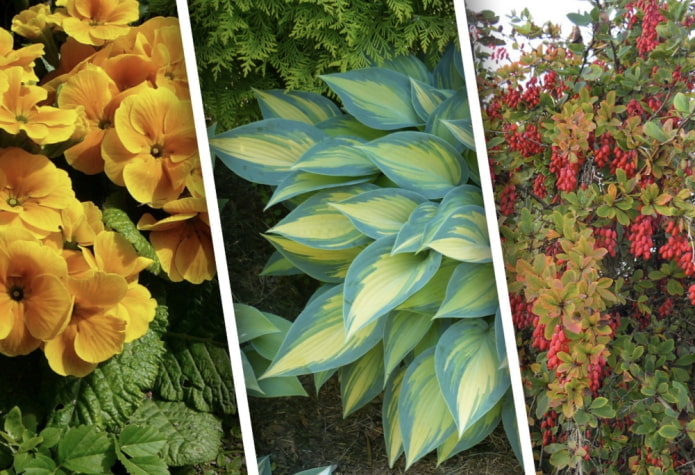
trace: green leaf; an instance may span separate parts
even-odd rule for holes
[[[422,247],[428,247],[437,251],[446,256],[459,261],[481,263],[490,262],[492,259],[487,228],[487,223],[484,209],[473,205],[469,205],[460,208],[450,215],[448,219],[441,223],[437,220],[432,221],[439,225],[428,240],[424,240]]]
[[[437,344],[435,354],[435,366],[437,377],[446,403],[454,417],[459,435],[463,434],[469,427],[488,412],[504,395],[510,385],[509,373],[499,369],[500,365],[496,349],[494,327],[490,327],[481,319],[458,321],[446,330]]]
[[[339,369],[339,373],[341,388],[341,399],[343,407],[343,418],[347,416],[365,405],[375,398],[382,391],[384,384],[384,353],[382,344],[377,344],[364,355],[355,361]]]
[[[265,207],[267,209],[276,204],[302,194],[322,190],[364,183],[371,181],[375,177],[367,176],[352,177],[348,176],[330,176],[298,171],[292,171],[279,183]]]
[[[476,151],[475,141],[471,119],[442,120],[440,121],[449,131],[454,138],[470,150]]]
[[[318,290],[322,293],[309,303],[295,320],[272,363],[262,378],[277,376],[307,374],[338,368],[355,361],[381,340],[383,333],[383,324],[378,321],[366,326],[348,338],[343,318],[343,284],[334,286],[326,291]]]
[[[139,255],[149,258],[153,261],[147,270],[156,275],[160,273],[161,267],[159,260],[150,242],[142,235],[128,215],[122,210],[118,208],[109,206],[107,201],[102,211],[102,218],[105,225],[122,235],[125,239],[133,245]]]
[[[19,473],[31,475],[52,475],[56,473],[56,462],[49,456],[39,453],[17,453],[14,458],[14,462],[12,466],[16,472],[9,472],[11,473]],[[6,474],[8,472],[4,471],[0,473]]]
[[[394,463],[403,452],[403,443],[401,434],[398,407],[399,396],[402,383],[406,368],[402,367],[395,372],[389,380],[385,390],[382,408],[382,423],[387,454],[389,462],[389,467],[393,468]]]
[[[453,91],[438,89],[427,83],[415,79],[410,77],[411,89],[411,93],[413,105],[419,117],[425,122],[430,115],[443,101],[452,96]]]
[[[643,126],[643,130],[645,134],[659,142],[666,142],[669,138],[667,134],[663,130],[661,126],[654,121],[647,121]]]
[[[501,403],[502,405],[501,416],[504,429],[511,447],[519,463],[523,463],[523,460],[521,447],[519,430],[512,391],[508,390]]]
[[[401,254],[391,255],[391,250],[395,241],[395,236],[386,236],[371,244],[358,255],[349,267],[345,280],[345,323],[348,335],[352,335],[396,307],[425,285],[438,269],[441,261],[441,255],[431,252],[418,254]]]
[[[383,68],[374,67],[364,69],[319,76],[340,98],[346,110],[362,123],[372,128],[380,130],[392,130],[421,125],[423,121],[419,118],[412,104],[410,90],[410,81],[408,77],[395,71]]]
[[[4,417],[4,430],[10,438],[17,442],[22,441],[22,436],[25,430],[24,424],[22,420],[22,415],[20,407],[14,406]]]
[[[386,317],[383,340],[384,344],[384,372],[387,379],[403,359],[422,339],[429,329],[432,324],[431,315],[401,310],[392,312]]]
[[[592,24],[592,19],[589,13],[580,14],[576,13],[568,13],[567,18],[574,24],[580,26],[588,26]]]
[[[466,181],[468,177],[468,170],[463,164],[460,154],[445,140],[434,135],[422,132],[409,131],[393,132],[385,137],[370,142],[359,147],[366,152],[378,168],[390,179],[403,188],[417,192],[431,199],[441,198],[454,187]]]
[[[453,133],[444,121],[459,120],[471,120],[469,103],[464,89],[459,91],[441,103],[432,113],[429,117],[426,125],[425,132],[430,133],[445,140],[459,153],[463,150],[465,144],[457,137]],[[473,143],[473,149],[475,148]]]
[[[281,331],[260,311],[254,307],[244,304],[234,303],[234,313],[239,341],[239,343],[243,343],[267,334],[277,333]]]
[[[337,465],[328,465],[330,466],[319,467],[301,471],[296,473],[295,475],[328,475],[332,474],[337,467]]]
[[[384,136],[387,132],[371,128],[363,124],[347,113],[324,121],[315,126],[330,137],[343,137],[363,139],[369,141]]]
[[[157,456],[166,444],[166,439],[151,426],[147,425],[137,425],[129,424],[123,428],[118,438],[119,442],[119,446],[122,451],[131,457]]]
[[[135,457],[129,459],[123,456],[119,456],[119,460],[130,475],[168,475],[170,473],[166,464],[159,456],[151,456]]]
[[[357,146],[366,142],[366,140],[349,137],[330,137],[316,144],[302,155],[292,166],[292,170],[308,172],[316,174],[332,176],[351,176],[358,177],[377,174],[379,170],[368,157],[365,153],[358,149]]]
[[[239,176],[249,181],[270,185],[278,185],[290,171],[292,166],[302,154],[327,136],[315,127],[302,122],[282,119],[267,119],[242,126],[222,133],[210,139],[210,146],[226,166]]]
[[[434,347],[421,354],[409,365],[403,380],[398,399],[398,413],[404,448],[406,455],[406,469],[429,452],[439,446],[455,432],[455,423],[448,409],[438,383],[435,368],[435,360]]]
[[[290,261],[277,251],[274,251],[266,263],[259,275],[264,276],[277,276],[298,275],[302,274],[302,271],[296,268]]]
[[[328,204],[345,215],[360,232],[373,239],[378,239],[385,236],[395,235],[407,221],[412,212],[422,203],[428,200],[423,196],[414,192],[397,188],[378,188],[335,202]]]
[[[443,257],[440,267],[428,283],[396,308],[398,310],[408,310],[414,312],[425,313],[431,318],[438,310],[446,294],[447,285],[450,280],[453,273],[460,262]]]
[[[262,91],[254,89],[254,94],[258,102],[264,119],[278,118],[295,120],[313,125],[340,115],[340,111],[334,103],[320,94],[300,91],[272,90]]]
[[[112,441],[107,434],[101,432],[94,426],[81,426],[67,430],[58,445],[57,456],[58,463],[66,468],[75,472],[89,474],[101,474],[109,471],[115,460],[115,455]]]
[[[214,415],[198,412],[189,408],[182,402],[160,402],[147,400],[142,405],[133,415],[130,421],[133,424],[140,424],[152,426],[167,442],[163,449],[163,461],[172,466],[180,466],[207,462],[215,459],[221,446],[223,432],[220,421]]]
[[[447,47],[442,57],[434,70],[434,84],[439,88],[456,90],[465,89],[465,83],[463,77],[463,71],[461,51],[457,43],[452,42]]]
[[[381,67],[392,70],[410,78],[429,84],[432,80],[432,76],[427,67],[420,59],[412,55],[401,55],[388,59],[381,64]]]
[[[657,433],[662,437],[666,439],[673,439],[677,437],[682,433],[681,429],[674,425],[667,424],[660,427]]]
[[[407,252],[415,252],[421,247],[427,223],[436,215],[438,207],[436,203],[426,201],[418,205],[409,216],[407,220],[401,227],[398,233],[392,250],[392,254]]]
[[[489,435],[490,435],[499,424],[501,417],[502,399],[495,406],[482,417],[474,423],[460,436],[454,432],[437,450],[437,463],[440,464],[449,458],[461,452],[469,449],[475,446],[485,439]]]
[[[267,398],[274,397],[304,396],[308,395],[298,378],[294,376],[283,376],[279,377],[273,377],[257,380],[255,386],[247,386],[247,394],[257,397],[263,397]],[[254,351],[247,351],[241,354],[246,357],[251,366],[250,370],[256,375],[261,375],[266,371],[271,361],[264,358]]]
[[[260,336],[251,341],[250,344],[255,351],[264,358],[271,361],[277,353],[287,333],[292,326],[292,322],[282,317],[266,312],[262,312],[265,317],[277,328],[279,329],[279,332]]]
[[[455,269],[448,283],[444,300],[441,306],[433,318],[471,318],[494,314],[498,307],[498,302],[494,272],[491,262],[487,264],[461,263]]]

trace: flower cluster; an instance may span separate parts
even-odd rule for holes
[[[105,225],[102,210],[105,194],[89,199],[107,176],[113,194],[126,190],[138,229],[148,233],[154,255],[171,281],[203,282],[214,277],[214,260],[178,21],[174,18],[154,17],[135,27],[140,12],[137,0],[58,0],[53,8],[43,2],[25,10],[13,18],[12,33],[0,28],[0,269],[0,353],[11,357],[42,350],[53,370],[62,375],[86,376],[100,363],[121,352],[125,344],[143,336],[155,316],[157,303],[140,279],[141,271],[157,267],[152,259],[141,256],[128,238]],[[16,49],[17,35],[29,43]]]

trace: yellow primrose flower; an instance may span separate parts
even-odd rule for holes
[[[150,214],[143,215],[137,225],[138,229],[151,232],[149,238],[153,246],[163,268],[174,282],[185,280],[195,284],[212,279],[215,273],[214,255],[206,203],[203,198],[196,198],[188,197],[166,203],[162,209],[171,215],[158,221]]]
[[[115,307],[125,296],[128,286],[124,278],[115,274],[94,271],[88,278],[68,278],[69,291],[76,297],[69,324],[61,334],[45,342],[43,349],[50,366],[57,373],[63,375],[84,376],[93,371],[97,364],[104,361],[121,352],[124,344],[126,322],[115,315]]]
[[[39,238],[43,238],[52,233],[59,232],[62,224],[61,214],[62,210],[74,204],[76,200],[70,178],[64,170],[59,169],[45,156],[31,154],[19,148],[0,149],[0,226],[6,225],[23,227]]]
[[[56,11],[56,15],[67,35],[74,38],[81,43],[96,46],[100,46],[109,41],[128,33],[130,28],[128,25],[138,20],[139,16],[139,4],[137,0],[56,0],[56,6],[61,7]]]
[[[138,202],[157,207],[163,203],[178,198],[185,186],[190,173],[199,161],[190,101],[182,101],[169,89],[147,89],[125,98],[115,113],[114,128],[108,130],[102,143],[102,155],[105,161],[105,172],[113,182],[122,186],[126,186],[129,192]]]
[[[22,11],[13,17],[12,22],[11,30],[21,36],[31,40],[39,40],[46,30],[50,30],[55,24],[51,17],[52,15],[50,5],[44,3],[40,3]]]
[[[37,104],[47,99],[48,91],[42,87],[29,85],[23,82],[23,70],[19,67],[12,67],[5,70],[0,70],[0,76],[4,76],[3,80],[7,80],[7,87],[0,96],[0,127],[10,134],[16,135],[24,131],[29,138],[39,145],[58,143],[70,139],[75,129],[78,114],[77,110],[64,110],[49,106],[41,106]]]
[[[35,60],[44,55],[44,46],[40,44],[31,45],[14,50],[14,37],[10,32],[4,29],[0,28],[0,71],[15,66],[19,67],[22,72],[22,80],[31,81],[35,81],[36,77],[33,71]]]
[[[49,247],[43,245],[25,230],[19,228],[5,227],[0,230],[0,353],[11,356],[27,354],[39,347],[41,341],[53,338],[63,330],[68,321],[72,306],[72,297],[66,285],[67,265],[62,256]]]
[[[101,209],[92,202],[80,202],[75,200],[71,205],[61,211],[61,222],[60,231],[47,237],[44,242],[50,241],[57,249],[63,249],[65,244],[82,246],[88,246],[92,245],[95,239],[96,235],[103,231],[104,227]]]

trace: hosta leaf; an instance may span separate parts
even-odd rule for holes
[[[391,250],[396,236],[387,236],[376,241],[363,250],[350,265],[345,280],[345,324],[349,335],[354,334],[400,304],[425,285],[438,269],[442,256],[436,253],[402,254],[391,255]]]
[[[155,456],[161,451],[166,444],[166,439],[150,425],[141,425],[143,426],[129,424],[123,428],[118,438],[120,448],[123,452],[132,457]]]
[[[322,282],[333,283],[341,282],[345,277],[349,266],[364,247],[360,246],[345,249],[327,250],[313,248],[279,236],[269,235],[263,236],[285,257],[295,266],[310,276]]]
[[[271,333],[260,336],[254,339],[250,343],[251,347],[264,358],[269,361],[273,359],[280,347],[284,339],[292,324],[292,322],[274,314],[266,312],[262,312],[265,317],[272,322],[274,326],[280,330],[275,333]]]
[[[324,133],[315,127],[302,122],[282,119],[267,119],[242,126],[222,133],[210,139],[210,146],[227,167],[242,178],[252,182],[270,185],[277,185],[284,179],[294,163],[304,152],[326,137]]]
[[[435,86],[443,89],[465,89],[465,84],[463,70],[461,49],[451,42],[446,49],[442,57],[433,72]]]
[[[346,417],[369,402],[382,392],[384,384],[384,353],[382,344],[378,344],[357,360],[339,369],[341,388],[341,399],[343,407],[343,417]]]
[[[435,135],[445,140],[456,150],[460,153],[463,150],[464,146],[453,134],[443,121],[447,120],[462,119],[470,119],[470,112],[469,103],[466,95],[465,90],[461,90],[444,101],[432,112],[428,118],[425,131]]]
[[[320,94],[300,91],[272,90],[263,91],[254,89],[254,94],[259,103],[263,119],[277,118],[294,120],[313,125],[341,114],[337,106],[331,101]]]
[[[322,371],[313,374],[315,391],[317,396],[322,386],[337,372],[337,368],[332,370]]]
[[[440,445],[455,432],[455,423],[448,408],[440,389],[435,372],[435,348],[431,348],[418,356],[408,367],[400,391],[398,405],[398,412],[403,443],[406,455],[406,469],[410,467],[413,463]]]
[[[383,62],[380,67],[389,69],[402,74],[410,78],[413,78],[421,82],[430,83],[432,79],[432,75],[425,64],[418,58],[412,55],[401,55],[390,59]]]
[[[157,275],[161,270],[161,265],[153,247],[147,239],[142,235],[128,215],[122,210],[118,208],[105,205],[102,211],[102,219],[105,225],[117,232],[130,242],[137,251],[139,255],[152,259],[152,263],[147,270]]]
[[[266,209],[278,203],[299,195],[309,192],[345,186],[363,183],[373,180],[374,177],[368,176],[351,177],[349,176],[329,176],[300,171],[292,171],[278,184],[265,208]]]
[[[512,449],[518,461],[522,464],[522,455],[519,432],[512,391],[508,390],[502,401],[501,417],[502,419],[504,429]]]
[[[382,410],[382,422],[384,433],[385,444],[390,468],[393,468],[394,463],[403,452],[403,442],[401,434],[399,413],[398,411],[400,390],[405,372],[405,368],[401,368],[392,375],[385,389]]]
[[[258,337],[267,334],[276,333],[281,332],[263,313],[254,307],[244,304],[234,303],[234,313],[239,341],[239,343],[244,343]]]
[[[410,215],[398,232],[393,248],[391,252],[394,254],[405,252],[416,252],[420,247],[422,243],[426,226],[437,213],[438,204],[428,201],[420,204]]]
[[[432,324],[432,320],[430,315],[420,313],[405,311],[393,311],[386,318],[383,341],[384,343],[384,372],[387,380],[403,359],[422,339],[429,329]]]
[[[302,384],[296,376],[282,376],[278,377],[272,377],[258,380],[256,378],[257,388],[247,387],[248,394],[255,397],[277,397],[306,396],[308,395]],[[270,364],[270,360],[264,358],[254,351],[246,351],[245,354],[253,369],[255,375],[262,375]]]
[[[486,322],[480,319],[473,320],[460,320],[448,328],[437,343],[435,354],[435,366],[437,377],[446,403],[454,417],[459,435],[463,434],[469,427],[488,412],[502,397],[510,385],[508,372],[500,369],[495,342],[494,328],[490,328]]]
[[[301,471],[296,473],[295,475],[329,475],[333,473],[337,467],[337,465],[328,465],[330,466],[319,467]]]
[[[224,433],[220,421],[211,414],[194,411],[181,402],[159,402],[151,400],[146,400],[131,419],[131,423],[151,425],[166,441],[162,458],[170,466],[181,466],[207,462],[215,459],[221,446],[221,440]]]
[[[409,131],[393,133],[360,146],[370,157],[379,169],[394,182],[403,188],[417,192],[431,199],[441,198],[454,187],[467,180],[467,169],[463,169],[460,154],[449,144],[437,136],[421,132]]]
[[[441,264],[434,276],[430,279],[426,285],[415,293],[396,308],[398,310],[407,310],[415,312],[426,313],[431,317],[439,308],[445,296],[447,286],[452,274],[459,263],[457,261],[449,259],[443,259]]]
[[[322,293],[308,304],[293,323],[274,360],[262,378],[274,376],[307,374],[338,368],[356,360],[368,351],[383,337],[383,325],[377,321],[348,337],[346,333],[343,317],[343,285],[337,285]]]
[[[369,141],[384,136],[387,132],[369,127],[360,122],[348,114],[343,114],[316,124],[316,127],[321,130],[330,137],[348,137],[361,139]]]
[[[500,400],[492,409],[474,423],[460,436],[454,432],[443,444],[438,447],[437,454],[438,465],[451,457],[478,444],[486,438],[498,426],[501,419],[502,400]]]
[[[452,96],[453,91],[438,89],[425,82],[419,81],[411,77],[411,93],[413,104],[418,115],[425,122],[430,115],[443,101]]]
[[[470,205],[460,208],[447,219],[437,230],[429,241],[425,243],[425,246],[435,250],[448,257],[461,261],[482,263],[491,261],[492,259],[487,228],[487,223],[484,208]]]
[[[494,272],[492,264],[460,263],[454,271],[448,283],[444,300],[441,306],[433,318],[470,318],[491,315],[498,309],[498,302]]]
[[[345,249],[368,243],[370,239],[357,229],[350,219],[334,207],[330,203],[344,200],[369,190],[377,189],[373,184],[362,184],[341,188],[321,191],[310,197],[294,209],[278,223],[267,232],[278,234],[306,246],[327,250]]]
[[[424,196],[414,192],[397,188],[380,188],[364,192],[358,195],[350,197],[339,202],[331,202],[330,205],[346,216],[353,223],[356,228],[367,236],[374,239],[396,234],[407,220],[417,206],[427,200]]]
[[[504,332],[503,329],[502,314],[498,305],[495,315],[495,324],[494,328],[497,353],[498,360],[500,361],[500,368],[508,367],[508,363],[506,351]]]
[[[471,119],[464,119],[446,120],[442,119],[441,122],[451,133],[453,137],[470,150],[475,151],[475,141],[473,131],[472,123]]]
[[[242,369],[244,373],[245,387],[248,394],[255,394],[262,395],[263,391],[258,383],[257,374],[252,364],[247,355],[250,353],[256,353],[246,347],[241,352]]]
[[[115,454],[112,441],[106,433],[100,431],[94,426],[80,426],[68,429],[61,439],[58,445],[57,460],[60,465],[74,472],[88,474],[95,474],[108,473],[115,460]]]
[[[383,68],[374,67],[358,70],[319,76],[340,98],[346,110],[362,123],[372,128],[380,130],[393,130],[413,126],[422,125],[423,121],[418,117],[412,105],[410,94],[410,82],[408,77],[392,70]]]
[[[366,154],[354,146],[366,143],[366,140],[349,137],[330,137],[315,145],[301,156],[293,166],[292,169],[324,175],[335,176],[354,176],[376,175],[379,171]]]
[[[152,328],[157,322],[166,320],[166,308],[161,306],[157,308],[157,316],[150,329],[143,337],[125,345],[123,352],[97,367],[94,372],[83,378],[64,378],[55,390],[55,394],[49,404],[50,407],[61,407],[52,412],[49,425],[61,427],[88,424],[106,428],[114,428],[123,424],[143,401],[143,392],[152,389],[158,373],[164,350],[159,334]]]
[[[278,276],[297,275],[302,274],[302,271],[296,268],[290,261],[277,251],[274,251],[271,255],[266,264],[260,273],[261,276]]]
[[[190,406],[200,411],[209,412],[220,412],[226,414],[233,414],[236,410],[230,360],[226,348],[212,343],[183,340],[172,338],[167,341],[168,350],[165,354],[156,385],[162,398],[171,401],[184,401]]]

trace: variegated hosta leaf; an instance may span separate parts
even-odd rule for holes
[[[272,90],[263,91],[254,89],[254,94],[258,102],[264,119],[276,118],[289,119],[304,122],[313,125],[341,114],[337,106],[331,101],[320,94],[300,91]]]
[[[284,376],[306,374],[329,370],[344,366],[358,359],[382,339],[383,333],[383,323],[376,321],[350,336],[346,335],[343,317],[343,285],[339,284],[327,290],[322,289],[321,294],[310,302],[295,320],[272,363],[261,379],[274,376]]]
[[[266,264],[260,273],[263,276],[270,276],[268,275],[282,276],[302,274],[301,270],[297,269],[291,262],[278,252],[274,251],[271,255]]]
[[[437,343],[434,360],[437,378],[444,398],[449,409],[454,416],[459,435],[463,434],[469,427],[488,412],[502,397],[510,385],[509,372],[500,370],[495,341],[494,327],[490,327],[483,319],[459,320],[449,327]]]
[[[345,199],[339,202],[333,202],[329,204],[350,219],[356,228],[367,236],[376,239],[386,236],[395,235],[407,221],[410,215],[417,206],[428,200],[418,193],[398,188],[377,188]]]
[[[277,397],[304,396],[308,395],[302,384],[296,376],[280,376],[256,380],[256,387],[247,387],[248,394],[257,397]],[[248,351],[242,354],[244,354],[252,368],[254,374],[259,375],[263,373],[270,362],[254,351]],[[248,381],[248,379],[245,372],[245,380]]]
[[[418,344],[412,349],[412,355],[416,357],[432,348],[436,347],[439,340],[444,333],[452,324],[453,320],[443,319],[437,319],[432,321],[432,324],[430,328]]]
[[[398,400],[398,412],[403,443],[406,456],[406,469],[410,467],[413,463],[440,445],[455,432],[456,428],[454,421],[441,392],[435,371],[435,351],[433,347],[418,356],[409,366],[404,377]]]
[[[441,262],[441,255],[437,253],[403,254],[390,255],[390,252],[396,236],[387,236],[372,243],[359,254],[349,267],[345,280],[345,323],[348,335],[352,335],[379,318],[403,302],[411,295],[424,286],[436,272]]]
[[[425,64],[418,58],[412,55],[401,55],[385,61],[381,64],[381,67],[395,71],[409,77],[425,83],[430,83],[432,80],[432,75]]]
[[[239,343],[243,343],[266,334],[279,333],[280,329],[273,324],[261,311],[251,306],[243,304],[234,303],[234,313],[239,341]]]
[[[372,128],[380,130],[392,130],[421,125],[425,124],[417,115],[412,105],[410,94],[410,82],[408,77],[392,70],[383,68],[374,67],[320,76],[340,98],[346,110],[362,123]]]
[[[487,223],[484,208],[470,205],[460,208],[447,219],[436,231],[429,242],[424,243],[428,247],[433,249],[450,258],[465,262],[475,262],[480,263],[491,262],[492,258],[487,228]]]
[[[367,153],[378,168],[391,180],[403,188],[418,192],[430,199],[438,199],[443,197],[448,191],[467,180],[468,172],[459,153],[446,141],[434,135],[422,132],[411,131],[393,132],[387,136],[372,141],[358,147]]]
[[[251,393],[262,394],[263,392],[260,386],[259,386],[255,371],[245,352],[241,351],[241,355],[242,367],[244,375],[245,384],[246,392]]]
[[[211,148],[224,164],[236,174],[249,181],[270,185],[278,185],[285,177],[296,160],[307,150],[327,136],[320,130],[303,122],[281,119],[268,119],[241,126],[217,135],[209,140]]]
[[[339,370],[337,369],[333,369],[331,370],[321,371],[313,374],[314,384],[315,389],[317,396],[322,386]]]
[[[339,283],[345,278],[349,267],[357,255],[363,250],[365,246],[359,246],[345,249],[327,250],[313,248],[280,236],[270,235],[263,236],[285,257],[296,267],[317,280],[328,283]]]
[[[470,119],[470,111],[469,102],[466,95],[465,90],[461,90],[441,103],[430,115],[428,118],[425,131],[435,135],[447,141],[459,153],[463,151],[464,146],[452,133],[443,122],[443,120],[462,119]]]
[[[384,394],[382,409],[382,423],[387,454],[389,462],[389,467],[393,468],[394,463],[403,452],[403,442],[401,434],[398,406],[400,391],[405,373],[405,367],[402,367],[395,372],[388,381]]]
[[[413,104],[418,115],[425,122],[435,109],[445,100],[453,95],[453,91],[438,89],[427,83],[415,79],[411,77],[411,93]]]
[[[453,137],[470,150],[475,151],[475,141],[473,132],[472,121],[471,119],[458,119],[446,120],[442,119],[441,122],[451,133]]]
[[[329,204],[333,202],[340,201],[350,198],[370,190],[375,190],[376,186],[368,184],[357,185],[321,191],[310,197],[303,202],[267,232],[278,234],[306,246],[327,250],[346,249],[371,242],[371,240],[355,227],[351,220],[342,213]]]
[[[273,194],[265,207],[267,209],[276,204],[302,194],[315,191],[340,187],[368,182],[374,178],[372,177],[329,176],[300,171],[290,171],[274,190]]]
[[[446,89],[465,89],[465,84],[463,70],[461,50],[454,43],[450,43],[441,59],[435,68],[433,73],[434,79],[434,85],[439,88]]]
[[[275,357],[292,324],[292,322],[272,313],[266,312],[262,312],[265,318],[269,320],[279,330],[278,332],[266,334],[255,338],[249,342],[250,346],[261,356],[270,362]]]
[[[512,391],[510,389],[502,399],[502,406],[501,415],[504,429],[513,451],[518,461],[521,463],[523,459],[522,454],[518,424]],[[523,430],[528,430],[528,426]]]
[[[369,141],[383,136],[389,132],[378,130],[367,126],[360,122],[352,116],[348,114],[343,114],[316,124],[316,127],[330,137],[346,137],[357,138]]]
[[[495,335],[497,354],[498,358],[500,362],[500,368],[508,368],[508,363],[505,342],[505,338],[503,328],[502,315],[499,306],[498,307],[495,314]]]
[[[472,318],[494,314],[498,307],[498,302],[495,277],[492,263],[479,264],[462,262],[455,269],[448,283],[444,300],[433,318]]]
[[[426,285],[415,293],[395,309],[400,310],[407,310],[415,312],[426,313],[431,316],[435,314],[439,308],[446,294],[447,285],[450,280],[452,274],[459,263],[458,261],[445,258],[435,274]]]
[[[367,140],[350,137],[330,137],[317,144],[302,155],[295,163],[292,168],[294,170],[332,176],[357,177],[369,175],[375,175],[379,173],[378,169],[364,152],[358,149],[356,145],[364,144]]]
[[[383,366],[386,379],[388,379],[390,375],[403,359],[422,339],[429,329],[432,324],[431,315],[407,311],[392,311],[385,319],[385,324],[383,341],[384,347],[384,362]]]
[[[434,217],[425,224],[421,247],[416,250],[419,250],[426,247],[426,243],[431,241],[440,228],[449,220],[451,216],[461,208],[470,205],[475,205],[482,208],[484,206],[481,189],[476,186],[468,184],[464,184],[451,189],[444,197],[439,204]]]
[[[498,426],[501,419],[501,411],[503,398],[495,406],[482,417],[468,428],[461,437],[455,433],[451,436],[441,445],[437,448],[437,463],[440,464],[449,458],[463,451],[473,447],[485,439]]]
[[[419,204],[417,208],[413,210],[408,219],[399,230],[392,250],[392,254],[407,252],[415,252],[420,249],[423,239],[426,226],[436,214],[438,209],[438,204],[430,201]]]
[[[362,407],[373,399],[382,392],[384,384],[384,356],[383,345],[378,344],[357,360],[341,368],[340,369],[341,397],[343,408],[343,418],[347,416]]]

